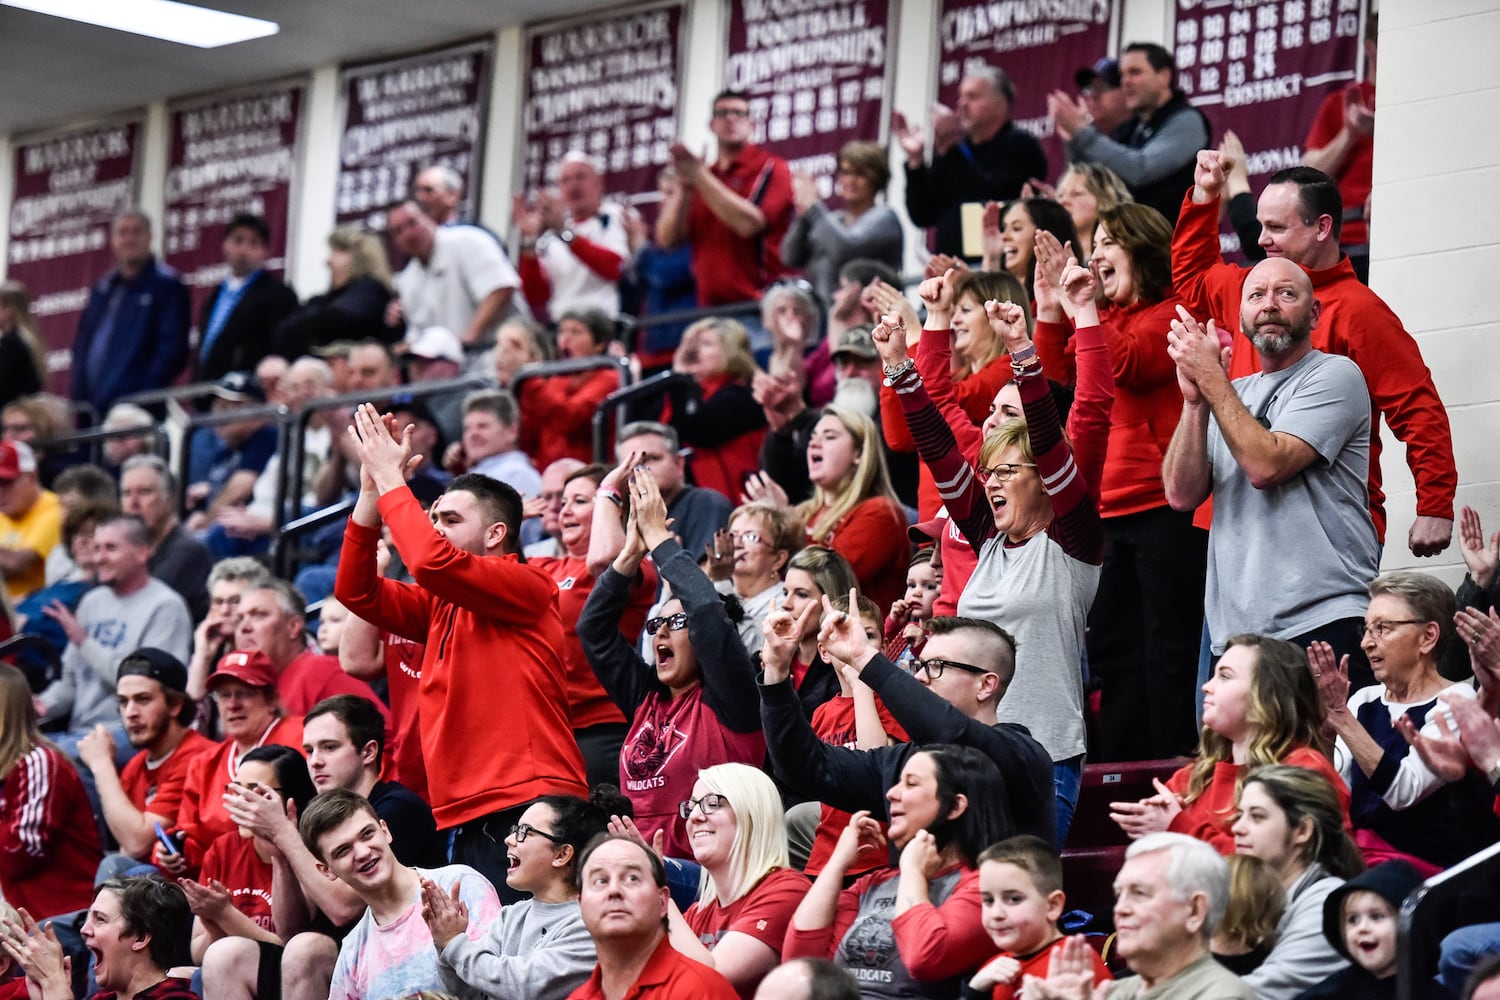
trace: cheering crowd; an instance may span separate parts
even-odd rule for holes
[[[329,291],[304,301],[268,271],[269,223],[240,215],[225,230],[226,277],[191,321],[186,288],[151,255],[151,219],[123,212],[73,346],[72,393],[115,431],[96,466],[61,447],[68,401],[47,395],[25,288],[0,285],[0,557],[11,662],[0,667],[0,997],[260,998],[529,997],[989,998],[1395,997],[1397,911],[1419,884],[1500,840],[1500,617],[1494,609],[1500,541],[1467,506],[1456,519],[1467,576],[1458,591],[1419,571],[1378,572],[1386,530],[1379,424],[1403,441],[1418,493],[1409,551],[1431,557],[1453,543],[1458,478],[1447,414],[1412,335],[1365,282],[1373,81],[1334,96],[1310,126],[1306,164],[1273,173],[1256,199],[1235,136],[1211,148],[1212,125],[1176,86],[1172,53],[1143,42],[1078,73],[1078,91],[1048,97],[1070,160],[1053,185],[1043,148],[1009,119],[1016,85],[996,66],[965,78],[956,108],[892,126],[910,222],[931,230],[933,254],[912,295],[902,289],[903,220],[883,198],[892,159],[872,142],[839,150],[835,205],[752,139],[751,101],[731,90],[711,101],[712,159],[676,144],[653,226],[606,198],[596,163],[569,152],[547,190],[516,196],[511,244],[460,214],[462,177],[433,164],[388,218],[396,275],[378,236],[340,229],[329,237]],[[1160,775],[1147,796],[1108,803],[1113,912],[1068,913],[1076,843],[1087,761],[1156,762]],[[1420,996],[1494,996],[1500,987],[1500,895],[1480,878],[1414,978]],[[317,537],[294,580],[267,570],[289,463],[301,463],[299,510],[352,502],[345,523]],[[189,435],[186,483],[157,453],[158,417],[128,398],[190,373],[212,418]],[[613,455],[594,453],[593,421],[625,369],[665,376],[612,423]],[[1221,259],[1222,215],[1240,229],[1250,268]],[[291,450],[268,403],[311,414]],[[749,303],[678,327],[652,315]],[[485,387],[424,389],[469,373]]]

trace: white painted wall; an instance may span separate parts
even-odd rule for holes
[[[1495,429],[1500,420],[1500,324],[1490,292],[1500,265],[1500,134],[1495,127],[1500,84],[1489,67],[1500,48],[1500,3],[1495,0],[1384,0],[1381,6],[1372,222],[1371,283],[1417,338],[1450,415],[1460,481],[1459,502],[1477,508],[1488,532],[1500,529],[1500,458]],[[1415,500],[1402,446],[1386,432],[1385,472],[1392,532],[1385,553],[1385,568],[1417,567],[1456,581],[1464,573],[1457,542],[1441,558],[1416,560],[1405,547],[1405,532],[1414,514]]]

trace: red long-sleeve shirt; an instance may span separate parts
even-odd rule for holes
[[[1237,799],[1241,775],[1246,767],[1229,762],[1220,762],[1215,768],[1209,784],[1202,794],[1173,818],[1168,828],[1173,832],[1184,833],[1206,842],[1226,856],[1235,853],[1235,843],[1231,830],[1237,811]],[[1348,826],[1349,790],[1327,756],[1314,749],[1303,747],[1291,751],[1280,763],[1316,771],[1328,779],[1338,794],[1347,830]],[[1194,765],[1189,764],[1178,770],[1167,782],[1168,789],[1180,796],[1186,793]]]
[[[1322,311],[1310,337],[1313,348],[1353,359],[1364,375],[1371,399],[1369,504],[1379,539],[1384,542],[1386,527],[1381,471],[1379,422],[1382,415],[1396,437],[1407,446],[1407,461],[1415,482],[1418,515],[1452,520],[1458,478],[1448,417],[1417,344],[1391,309],[1357,278],[1346,256],[1333,267],[1319,270],[1306,269]],[[1185,198],[1172,244],[1173,284],[1184,305],[1201,322],[1211,317],[1220,327],[1235,331],[1231,379],[1258,372],[1258,354],[1242,331],[1239,316],[1246,269],[1220,261],[1218,237],[1218,203],[1194,204],[1190,192]]]
[[[88,908],[93,898],[93,877],[103,856],[97,829],[81,780],[71,763],[55,748],[38,744],[17,761],[0,786],[0,890],[6,901],[38,918]]]
[[[408,488],[386,492],[379,500],[380,513],[416,583],[406,584],[378,577],[375,568],[379,529],[349,521],[335,587],[336,595],[353,613],[385,629],[426,644],[420,679],[418,715],[433,812],[440,828],[450,828],[551,793],[586,795],[583,761],[573,736],[565,686],[564,643],[556,583],[543,571],[509,555],[476,556],[458,549],[437,532]]]

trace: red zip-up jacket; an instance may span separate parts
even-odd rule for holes
[[[545,571],[521,562],[516,555],[476,556],[453,547],[434,527],[410,490],[404,487],[381,495],[378,508],[415,583],[407,584],[378,577],[375,566],[380,530],[348,522],[335,588],[336,596],[355,614],[397,635],[425,643],[418,698],[418,715],[431,804],[439,829],[451,828],[547,794],[587,795],[582,757],[572,734],[561,651],[565,643],[556,584]]]

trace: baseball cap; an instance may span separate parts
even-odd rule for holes
[[[141,676],[158,681],[166,689],[177,692],[185,692],[187,687],[187,669],[175,656],[163,650],[150,647],[142,647],[124,658],[118,670],[117,679],[127,676]]]
[[[355,342],[350,340],[336,340],[327,344],[310,347],[309,353],[317,357],[326,359],[331,358],[347,358]]]
[[[237,680],[249,686],[261,688],[274,687],[276,683],[276,673],[268,655],[259,651],[236,651],[228,654],[220,660],[215,671],[207,680],[207,688],[212,691],[220,681],[227,679]]]
[[[446,360],[462,365],[465,361],[463,346],[458,337],[448,329],[440,326],[431,326],[424,329],[410,342],[407,352],[407,356],[429,360]]]
[[[874,343],[870,328],[865,326],[854,326],[843,332],[835,349],[830,355],[836,363],[842,355],[849,355],[864,361],[878,360],[879,355]]]
[[[945,511],[933,518],[908,526],[908,536],[910,541],[919,545],[929,541],[940,542],[942,536],[947,532],[950,520]]]
[[[37,469],[35,456],[30,446],[23,442],[15,441],[0,441],[0,480],[13,480],[25,474],[35,473]]]
[[[215,385],[212,393],[218,398],[233,402],[265,402],[265,393],[258,380],[252,373],[243,371],[233,371],[222,376]]]
[[[1078,69],[1075,73],[1074,80],[1079,89],[1086,89],[1097,79],[1103,79],[1112,89],[1121,86],[1121,80],[1119,66],[1117,61],[1108,57],[1102,57],[1091,66]]]

